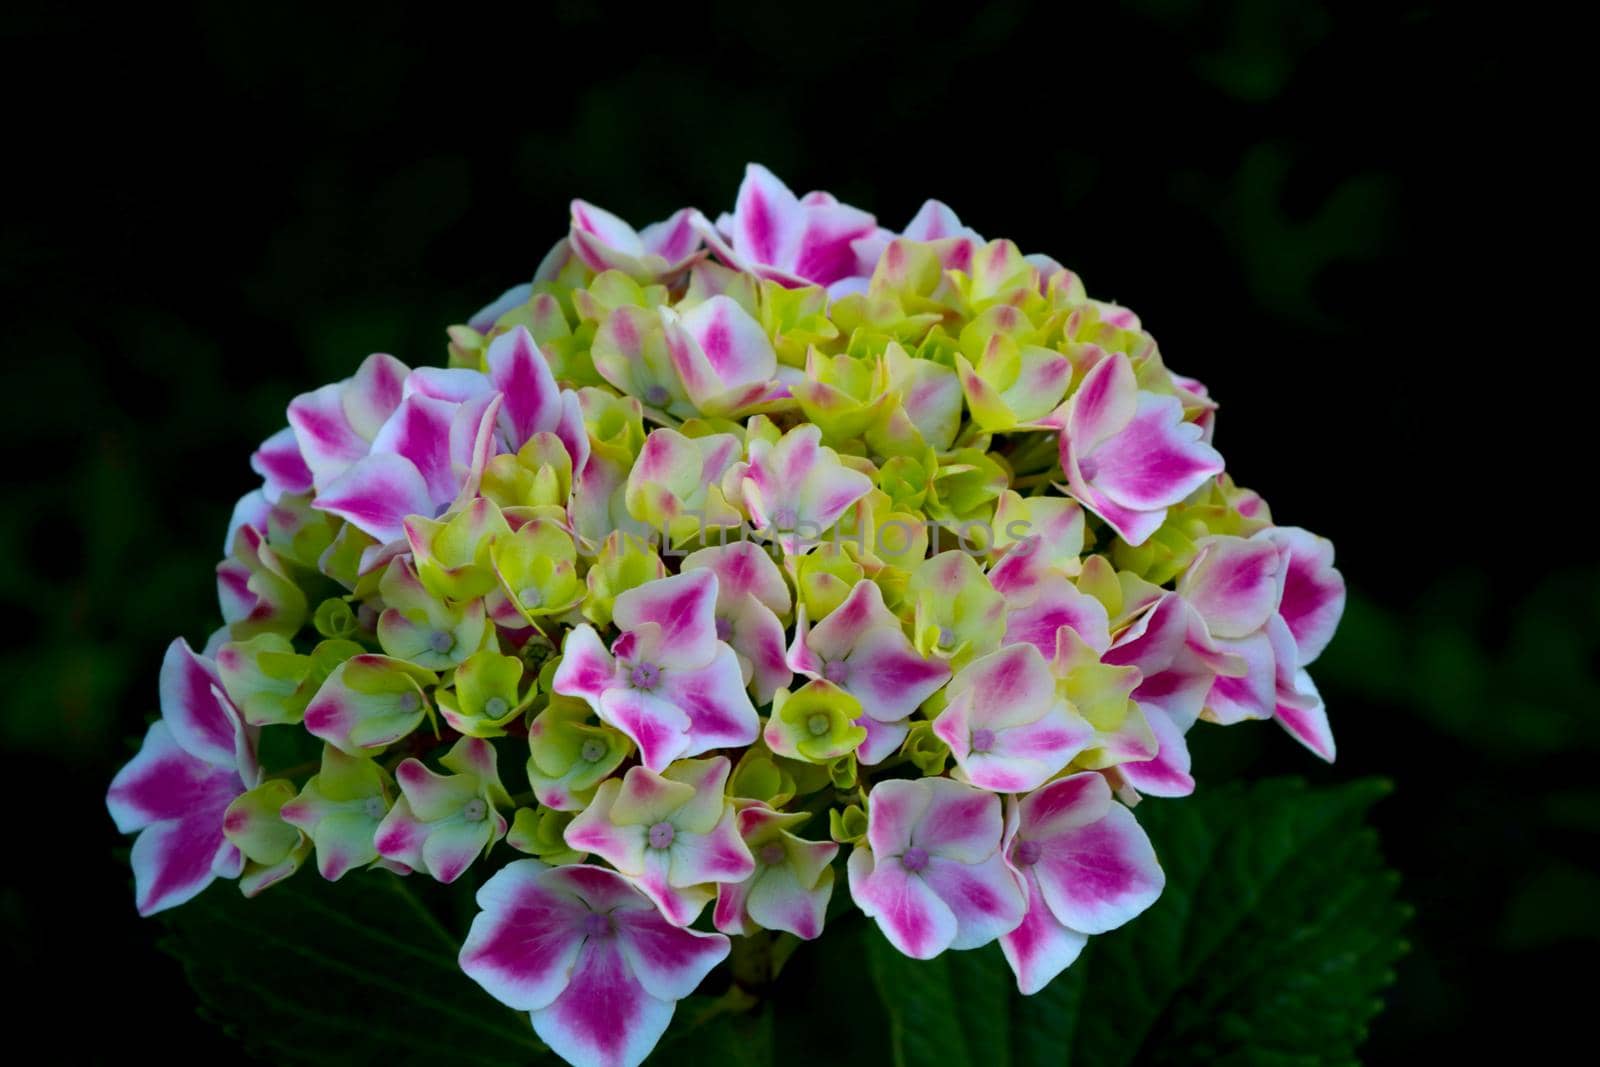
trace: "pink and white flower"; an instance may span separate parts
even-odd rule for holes
[[[1344,580],[1333,566],[1332,545],[1299,528],[1267,528],[1249,538],[1215,536],[1201,540],[1198,555],[1178,581],[1177,592],[1195,609],[1218,648],[1244,662],[1245,671],[1217,677],[1206,698],[1205,716],[1222,723],[1275,717],[1297,740],[1326,760],[1334,759],[1335,747],[1322,700],[1303,665],[1324,649],[1343,610]]]
[[[1026,917],[999,940],[1023,994],[1036,993],[1075,960],[1089,936],[1115,929],[1144,911],[1159,897],[1166,879],[1147,836],[1129,809],[1116,802],[1104,777],[1093,771],[1062,778],[1023,798],[1007,800],[1004,851],[1005,861],[1026,890]]]
[[[1180,400],[1140,389],[1130,359],[1122,353],[1102,354],[1058,412],[1061,425],[1060,452],[1071,495],[1109,524],[1129,545],[1141,545],[1164,521],[1168,510],[1225,468],[1221,455],[1202,439],[1201,428],[1185,421]]]
[[[678,276],[693,263],[701,249],[702,240],[693,224],[694,211],[682,208],[665,220],[649,225],[639,232],[615,215],[580,199],[571,201],[570,245],[577,258],[594,271],[619,270],[640,281],[653,282]]]
[[[688,996],[729,952],[729,939],[721,934],[696,932],[667,923],[651,902],[618,873],[589,865],[550,867],[533,858],[510,863],[485,883],[476,896],[479,908],[459,955],[459,966],[494,997],[515,1010],[530,1012],[534,1031],[558,1055],[576,1067],[635,1067],[645,1059],[667,1028],[678,1000]]]
[[[715,609],[720,585],[713,570],[698,570],[648,582],[617,596],[612,619],[621,632],[608,651],[593,627],[583,623],[568,633],[553,682],[556,693],[584,698],[603,721],[617,728],[637,744],[646,767],[659,773],[675,760],[717,748],[750,744],[759,732],[759,720],[746,688],[736,652],[718,637]]]
[[[738,655],[741,671],[759,706],[770,703],[775,692],[791,683],[793,673],[786,660],[785,633],[782,620],[792,609],[790,588],[772,558],[756,544],[743,541],[696,550],[682,561],[682,573],[705,569],[717,575],[718,589],[715,610],[715,623],[719,639],[727,642]]]
[[[807,812],[779,812],[758,804],[738,811],[737,827],[756,863],[753,873],[741,883],[720,883],[713,918],[718,929],[729,934],[749,934],[758,929],[781,930],[807,940],[819,937],[835,881],[831,865],[839,846],[831,841],[809,841],[792,832],[811,817]]]
[[[876,785],[869,795],[867,840],[854,848],[847,866],[852,897],[900,952],[917,959],[929,959],[950,948],[967,949],[983,946],[1014,929],[1026,914],[1027,902],[1001,851],[1003,823],[999,796],[944,778],[890,779]]]
[[[787,391],[777,379],[777,356],[772,344],[761,324],[733,299],[719,293],[681,313],[661,308],[668,355],[691,405],[699,413],[717,418],[749,414],[787,395]]]
[[[948,704],[933,723],[933,732],[950,747],[962,777],[978,787],[996,792],[1017,793],[1035,789],[1054,776],[1095,740],[1096,731],[1057,691],[1055,679],[1043,654],[1032,644],[1018,643],[1009,645],[964,667],[947,686]]]
[[[216,877],[237,878],[243,869],[244,856],[224,835],[224,816],[231,802],[257,784],[261,776],[254,752],[256,731],[247,727],[223,691],[213,662],[196,654],[181,637],[168,647],[159,678],[161,718],[150,726],[140,750],[114,777],[105,802],[120,832],[138,834],[132,849],[136,904],[141,915],[149,915],[183,903],[201,892]]]
[[[495,749],[487,740],[465,736],[439,761],[454,774],[438,775],[416,759],[406,759],[396,768],[395,777],[402,793],[375,831],[374,845],[380,856],[415,870],[425,870],[442,883],[450,883],[460,877],[472,862],[505,836],[509,824],[499,809],[510,807],[510,800],[499,780]]]
[[[1197,612],[1177,593],[1167,593],[1133,620],[1104,657],[1106,663],[1138,668],[1141,680],[1131,696],[1140,705],[1159,745],[1155,756],[1151,760],[1120,764],[1119,771],[1127,782],[1143,794],[1166,797],[1188,796],[1195,788],[1186,734],[1199,717],[1210,689],[1220,675],[1240,675],[1247,669],[1240,658],[1222,651],[1208,633]]]
[[[808,423],[788,431],[775,445],[757,437],[748,443],[748,462],[739,479],[744,503],[755,526],[775,539],[789,555],[804,554],[819,544],[823,533],[832,527],[849,508],[874,488],[870,477],[843,464],[834,450],[821,444],[821,429]]]
[[[809,285],[826,286],[855,274],[857,259],[852,243],[876,235],[877,227],[871,214],[841,203],[825,192],[813,192],[799,198],[764,165],[748,164],[733,214],[720,216],[715,227],[701,214],[694,223],[710,248],[731,266],[790,287]]]
[[[974,251],[986,242],[977,232],[963,224],[953,209],[936,199],[927,199],[900,235],[879,226],[872,235],[852,241],[852,248],[856,256],[856,267],[853,275],[829,285],[829,295],[835,298],[852,293],[865,292],[878,263],[890,244],[898,237],[920,242],[940,242],[940,262],[944,268],[970,272]]]
[[[743,882],[755,871],[755,862],[737,829],[735,805],[724,795],[731,764],[724,756],[706,760],[678,760],[662,776],[644,767],[632,767],[623,778],[603,781],[590,805],[565,828],[565,841],[573,850],[595,854],[629,877],[673,925],[688,926],[716,895],[718,883]]]
[[[289,421],[315,490],[314,506],[343,518],[385,544],[402,536],[401,520],[416,513],[432,519],[475,485],[490,455],[515,451],[537,432],[553,433],[568,450],[575,471],[581,471],[590,449],[576,394],[560,389],[528,329],[520,325],[492,340],[485,355],[487,370],[425,368],[413,372],[390,356],[371,356],[353,378],[297,397],[289,406]]]
[[[810,626],[802,604],[788,658],[791,669],[810,678],[829,681],[859,701],[864,713],[857,722],[869,732],[856,754],[862,764],[876,764],[899,747],[907,732],[906,719],[950,678],[949,667],[941,661],[920,656],[904,632],[901,621],[887,609],[877,583],[860,580],[843,603],[814,627]]]

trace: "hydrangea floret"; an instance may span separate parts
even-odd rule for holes
[[[683,998],[702,988],[744,1005],[763,989],[748,961],[775,967],[851,903],[900,951],[919,960],[998,942],[1022,993],[1035,993],[1074,961],[1086,942],[1156,904],[1164,877],[1135,805],[1175,802],[1204,785],[1187,740],[1195,727],[1271,719],[1321,759],[1336,754],[1328,713],[1308,671],[1334,634],[1346,596],[1329,541],[1275,522],[1262,497],[1234,484],[1215,445],[1220,405],[1200,381],[1170,372],[1155,339],[1131,310],[1092,299],[1077,274],[1008,240],[986,240],[933,199],[899,232],[827,193],[800,194],[752,163],[727,214],[683,208],[641,229],[582,199],[532,278],[447,330],[439,366],[368,355],[347,379],[299,395],[249,463],[261,480],[233,508],[216,573],[220,626],[202,646],[174,640],[160,669],[160,715],[106,794],[112,820],[131,835],[135,906],[145,915],[180,905],[223,878],[247,894],[292,892],[297,879],[412,877],[481,886],[459,965],[571,1064],[633,1066],[650,1054]]]

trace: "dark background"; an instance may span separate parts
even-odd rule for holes
[[[1143,1],[1110,15],[1000,2],[959,18],[910,4],[698,4],[650,22],[599,5],[549,4],[521,25],[489,15],[451,27],[439,12],[252,14],[200,10],[124,21],[12,11],[4,27],[9,194],[0,257],[7,300],[2,418],[7,444],[0,597],[15,634],[0,649],[8,862],[0,914],[23,1000],[14,1017],[62,1026],[73,1059],[98,1059],[157,1040],[221,1052],[224,1039],[193,1014],[180,971],[155,948],[160,923],[140,921],[102,791],[153,711],[161,649],[178,633],[198,644],[216,623],[212,572],[231,502],[254,484],[246,459],[295,393],[348,374],[368,351],[389,350],[413,365],[444,360],[444,328],[533,272],[579,194],[640,225],[689,203],[713,213],[730,206],[745,161],[762,160],[799,191],[823,186],[898,228],[931,194],[982,233],[1051,253],[1082,273],[1092,293],[1138,309],[1174,369],[1204,379],[1223,403],[1218,440],[1237,479],[1267,496],[1277,520],[1331,535],[1353,592],[1343,631],[1316,671],[1331,710],[1342,758],[1325,770],[1271,725],[1210,733],[1198,747],[1200,780],[1289,771],[1325,781],[1379,773],[1398,786],[1376,812],[1386,851],[1416,912],[1408,954],[1364,1053],[1375,1062],[1539,1042],[1580,1011],[1590,983],[1550,981],[1591,969],[1599,922],[1596,654],[1600,592],[1582,496],[1547,492],[1540,480],[1583,459],[1551,434],[1594,396],[1571,377],[1582,332],[1560,327],[1527,237],[1559,226],[1560,137],[1544,136],[1536,23],[1483,26],[1452,6]]]

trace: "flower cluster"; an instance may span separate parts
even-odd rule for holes
[[[797,197],[764,167],[749,167],[732,212],[713,221],[689,208],[641,230],[582,200],[534,278],[449,332],[447,367],[415,367],[374,354],[349,379],[300,395],[251,461],[263,484],[238,504],[216,576],[224,623],[200,653],[176,640],[161,671],[161,717],[107,795],[118,828],[131,833],[138,909],[147,914],[185,902],[220,875],[254,895],[311,860],[327,880],[364,866],[447,882],[491,864],[460,966],[573,1064],[638,1064],[684,998],[730,953],[730,937],[820,936],[841,870],[850,898],[900,951],[920,959],[998,941],[1026,994],[1069,966],[1089,937],[1132,919],[1160,895],[1164,874],[1132,811],[1141,796],[1182,797],[1195,789],[1185,735],[1197,724],[1272,718],[1323,759],[1335,755],[1324,709],[1306,669],[1332,637],[1345,597],[1328,541],[1273,522],[1261,497],[1233,485],[1212,442],[1217,405],[1198,381],[1172,373],[1136,315],[1090,298],[1074,272],[1003,240],[985,241],[934,200],[899,234],[823,192]],[[273,766],[260,754],[298,749],[302,763]]]

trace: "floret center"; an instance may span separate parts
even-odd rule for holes
[[[634,688],[647,691],[655,688],[661,680],[661,669],[656,665],[649,662],[640,662],[631,669],[631,681]]]

